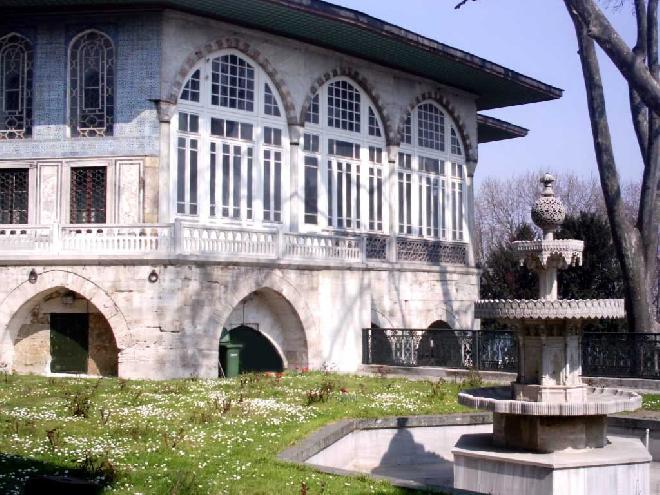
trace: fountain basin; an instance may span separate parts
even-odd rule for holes
[[[458,402],[463,405],[502,414],[509,414],[539,416],[583,416],[606,415],[626,411],[632,411],[640,408],[642,399],[640,395],[633,392],[608,388],[586,387],[586,400],[578,402],[536,402],[513,399],[513,392],[511,386],[499,386],[467,390],[458,394]]]

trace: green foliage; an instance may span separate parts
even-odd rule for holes
[[[565,299],[624,298],[623,280],[613,245],[610,228],[607,219],[597,214],[583,212],[575,216],[568,216],[561,228],[554,236],[558,239],[574,239],[583,240],[585,244],[582,266],[560,270],[558,275],[559,297]],[[510,242],[501,245],[489,253],[481,280],[481,299],[538,299],[538,277],[526,267],[519,264],[511,253],[511,241],[519,240],[534,240],[534,232],[528,224],[522,224],[516,231]],[[613,331],[625,329],[625,321],[598,321],[588,325],[584,330],[591,331]],[[481,323],[483,328],[503,328],[502,324],[486,320]]]
[[[576,239],[584,241],[584,250],[582,266],[571,267],[566,270],[560,271],[558,275],[559,297],[563,299],[581,299],[624,298],[623,278],[613,243],[609,224],[606,218],[596,214],[583,212],[578,215],[567,217],[555,237],[559,239]],[[625,329],[625,321],[600,321],[589,324],[585,331],[613,331]]]
[[[402,494],[411,492],[363,476],[346,477],[324,474],[307,467],[282,463],[275,459],[278,453],[324,425],[345,418],[354,418],[451,413],[468,410],[457,404],[456,395],[462,385],[442,381],[433,384],[399,378],[348,376],[328,372],[293,372],[249,374],[234,379],[182,380],[159,382],[106,379],[100,381],[78,378],[47,378],[17,375],[6,381],[0,379],[0,483],[0,493],[19,495],[27,477],[36,474],[69,474],[98,481],[105,486],[102,493],[160,495],[306,493],[310,495],[329,494]],[[322,400],[309,400],[309,391],[322,396]],[[87,411],[74,415],[74,409]]]
[[[481,299],[534,299],[538,297],[538,277],[526,267],[520,265],[512,253],[511,246],[512,241],[534,240],[534,232],[531,226],[525,223],[518,227],[509,241],[501,244],[496,248],[491,250],[486,261],[481,278],[481,290],[480,295]],[[482,320],[482,328],[487,329],[505,328],[501,323],[487,320]]]

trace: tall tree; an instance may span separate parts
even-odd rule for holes
[[[637,22],[637,39],[634,48],[629,48],[593,0],[563,0],[575,27],[586,92],[597,163],[614,243],[623,275],[629,328],[636,332],[653,331],[657,325],[653,307],[653,291],[656,281],[658,238],[658,202],[660,142],[660,84],[658,80],[658,0],[633,0]],[[632,118],[644,166],[638,213],[636,222],[630,221],[625,212],[609,128],[602,80],[596,52],[596,42],[601,47],[628,83]]]
[[[637,24],[636,46],[630,48],[617,32],[594,0],[563,0],[574,25],[585,86],[594,146],[601,184],[612,235],[624,282],[628,324],[631,331],[641,332],[658,330],[658,326],[653,309],[654,289],[657,285],[659,196],[660,118],[660,84],[658,66],[658,0],[633,0]],[[621,186],[613,151],[601,74],[596,51],[596,43],[602,49],[628,83],[631,113],[644,168],[636,219],[632,220],[628,217],[622,197]],[[463,0],[456,7],[462,7],[469,0]]]

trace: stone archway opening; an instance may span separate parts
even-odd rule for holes
[[[278,351],[268,338],[263,335],[259,330],[254,328],[255,324],[247,324],[223,331],[224,335],[220,340],[241,345],[240,362],[240,372],[280,372],[284,370],[284,362]],[[224,360],[224,353],[221,352],[220,363],[224,371],[227,369],[227,364]]]
[[[281,371],[288,368],[305,368],[309,366],[309,355],[307,339],[300,317],[289,301],[280,293],[270,288],[262,288],[251,293],[240,301],[234,308],[225,323],[221,341],[242,344],[240,354],[241,372],[254,371]]]
[[[418,348],[418,364],[422,366],[439,366],[460,367],[460,363],[459,359],[461,355],[460,345],[459,341],[454,332],[446,331],[451,330],[451,326],[444,320],[436,320],[428,326],[428,330],[423,333],[420,340]]]
[[[96,306],[80,294],[62,287],[37,294],[24,304],[14,316],[10,326],[15,329],[12,339],[13,351],[12,370],[18,373],[28,373],[44,375],[53,374],[77,374],[95,376],[118,376],[118,347],[110,324]]]

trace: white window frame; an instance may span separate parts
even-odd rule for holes
[[[247,227],[251,226],[288,224],[290,212],[290,144],[283,102],[275,85],[258,63],[238,50],[227,49],[211,53],[189,70],[187,81],[199,68],[200,75],[199,102],[183,100],[179,98],[176,112],[171,121],[170,159],[170,206],[173,218],[179,218],[211,224],[227,224]],[[178,127],[178,112],[192,113],[199,116],[198,197],[198,209],[196,215],[177,213],[177,185],[176,181],[177,163],[176,147],[179,134]],[[254,83],[255,87],[253,111],[240,110],[211,104],[212,63],[214,59],[226,55],[236,55],[250,64],[254,70]],[[221,143],[242,147],[241,170],[241,195],[240,214],[238,218],[222,217],[221,160],[216,163],[215,216],[210,215],[210,142],[216,143],[216,154],[222,155]],[[264,221],[263,199],[263,150],[275,148],[264,143],[263,134],[263,127],[270,127],[280,129],[282,133],[282,145],[276,148],[282,155],[281,193],[282,203],[281,222],[272,222]],[[221,119],[252,125],[252,141],[211,135],[211,118]],[[280,110],[280,116],[267,115],[264,110],[265,91],[264,86],[267,82]],[[247,190],[248,147],[252,149],[252,216],[248,215]],[[181,93],[186,89],[184,84]]]
[[[317,192],[317,224],[306,224],[304,214],[304,180],[300,181],[299,195],[302,199],[299,220],[300,230],[304,232],[351,232],[356,233],[369,232],[369,172],[370,168],[369,153],[369,146],[381,149],[383,156],[383,209],[382,230],[373,232],[386,235],[389,231],[389,198],[385,180],[388,174],[386,151],[385,131],[380,114],[367,93],[351,78],[340,76],[328,80],[313,97],[319,97],[319,123],[304,122],[304,133],[319,135],[320,147],[319,153],[306,153],[300,145],[300,161],[304,176],[304,155],[317,156],[319,160],[319,180]],[[331,84],[338,81],[345,81],[351,84],[360,94],[360,133],[328,126],[328,89]],[[351,192],[352,221],[350,227],[337,227],[337,219],[336,183],[338,175],[338,166],[340,164],[351,164],[352,183]],[[344,141],[359,145],[360,149],[359,157],[353,159],[329,154],[328,146],[329,140]],[[369,135],[369,110],[371,106],[381,132],[381,137]],[[332,211],[328,210],[328,194],[332,194]],[[357,185],[356,167],[359,167],[359,191]],[[345,199],[346,191],[342,191]]]
[[[426,100],[419,103],[411,112],[411,143],[401,142],[399,151],[412,156],[412,234],[402,233],[398,227],[399,235],[448,241],[469,242],[469,234],[467,226],[467,189],[465,155],[465,145],[461,138],[458,127],[449,114],[443,107],[433,100]],[[420,146],[418,138],[418,107],[427,104],[433,104],[444,116],[444,151]],[[440,216],[439,221],[438,236],[428,235],[426,207],[426,178],[437,178],[439,187],[438,192],[438,197]],[[439,160],[441,168],[440,174],[432,174],[420,169],[421,157]],[[459,226],[452,193],[457,185],[462,186],[462,217]],[[451,139],[451,129],[454,129],[460,144],[462,154],[452,154]],[[452,175],[452,163],[461,165],[462,176],[458,177]],[[399,172],[409,172],[399,169],[397,160],[397,179]],[[397,225],[400,219],[397,211]],[[424,191],[420,197],[420,190]],[[397,210],[399,205],[397,200]]]

